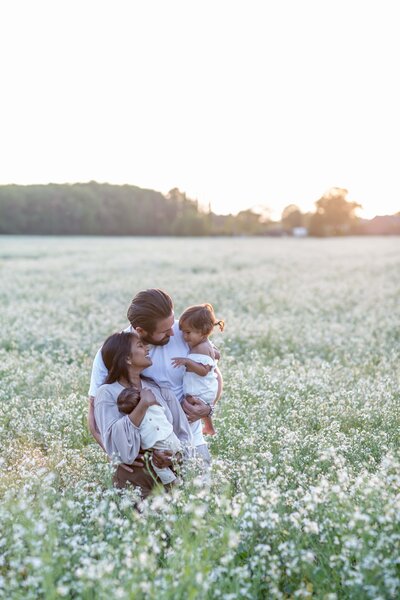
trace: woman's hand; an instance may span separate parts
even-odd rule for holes
[[[152,455],[153,464],[158,468],[165,468],[170,467],[172,466],[172,462],[171,458],[173,453],[169,450],[161,451],[163,450],[153,450]]]
[[[145,464],[144,459],[144,451],[142,450],[141,449],[135,460],[132,464],[129,465],[121,462],[119,466],[128,472],[132,473],[133,472],[133,468],[131,467],[136,467],[143,468]]]
[[[133,410],[128,416],[132,423],[137,427],[139,427],[145,415],[148,408],[153,405],[159,405],[153,393],[150,389],[145,388],[141,390],[141,397],[139,402]]]
[[[189,422],[194,422],[202,418],[209,416],[210,412],[210,406],[205,403],[201,400],[195,397],[191,396],[186,396],[182,403],[182,407],[186,415]]]
[[[153,405],[157,405],[158,403],[153,393],[150,389],[146,388],[145,388],[141,390],[140,404],[141,403],[148,408]]]

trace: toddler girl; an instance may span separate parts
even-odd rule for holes
[[[216,362],[219,358],[219,352],[208,339],[215,326],[219,327],[222,332],[224,328],[224,320],[217,321],[211,304],[207,303],[199,305],[191,306],[184,311],[179,320],[179,325],[185,341],[189,345],[190,351],[188,357],[177,357],[172,359],[173,367],[185,366],[185,373],[183,379],[183,389],[185,396],[195,396],[210,406],[210,415],[203,419],[204,423],[203,433],[211,435],[216,434],[211,417],[218,390],[218,383],[215,372]]]

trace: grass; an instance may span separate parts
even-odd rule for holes
[[[1,237],[0,242],[1,303],[0,332],[0,598],[150,599],[323,598],[397,598],[400,592],[400,513],[399,390],[400,258],[398,238],[290,239],[53,238]],[[227,330],[214,338],[221,351],[225,388],[214,419],[219,434],[209,442],[213,460],[211,485],[203,485],[196,465],[189,465],[184,484],[170,495],[156,494],[142,505],[142,514],[132,509],[134,493],[113,490],[108,462],[86,430],[87,393],[92,359],[103,339],[126,324],[126,310],[133,294],[148,287],[164,287],[173,297],[177,315],[189,304],[210,301]]]

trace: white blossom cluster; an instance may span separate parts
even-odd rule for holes
[[[175,599],[273,599],[320,598],[326,600],[399,598],[400,592],[400,242],[399,238],[289,239],[55,238],[1,237],[0,242],[1,298],[0,327],[0,598]],[[213,460],[211,477],[206,481],[195,463],[187,466],[182,485],[168,493],[159,492],[142,502],[134,489],[119,492],[111,487],[112,467],[86,429],[87,395],[92,359],[101,342],[111,333],[126,327],[126,312],[133,294],[149,287],[162,287],[173,296],[177,316],[190,303],[211,302],[227,329],[212,336],[222,355],[220,366],[224,379],[224,392],[213,417],[218,434],[208,441]]]

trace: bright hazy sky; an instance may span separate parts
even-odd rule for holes
[[[153,0],[0,0],[0,51],[1,79],[0,112],[0,184],[94,181],[131,184],[166,192],[174,186],[221,214],[261,205],[270,206],[277,217],[285,205],[296,203],[304,210],[314,209],[314,202],[332,185],[349,189],[349,199],[363,204],[365,217],[400,211],[399,171],[400,109],[399,63],[400,42],[397,0]]]

